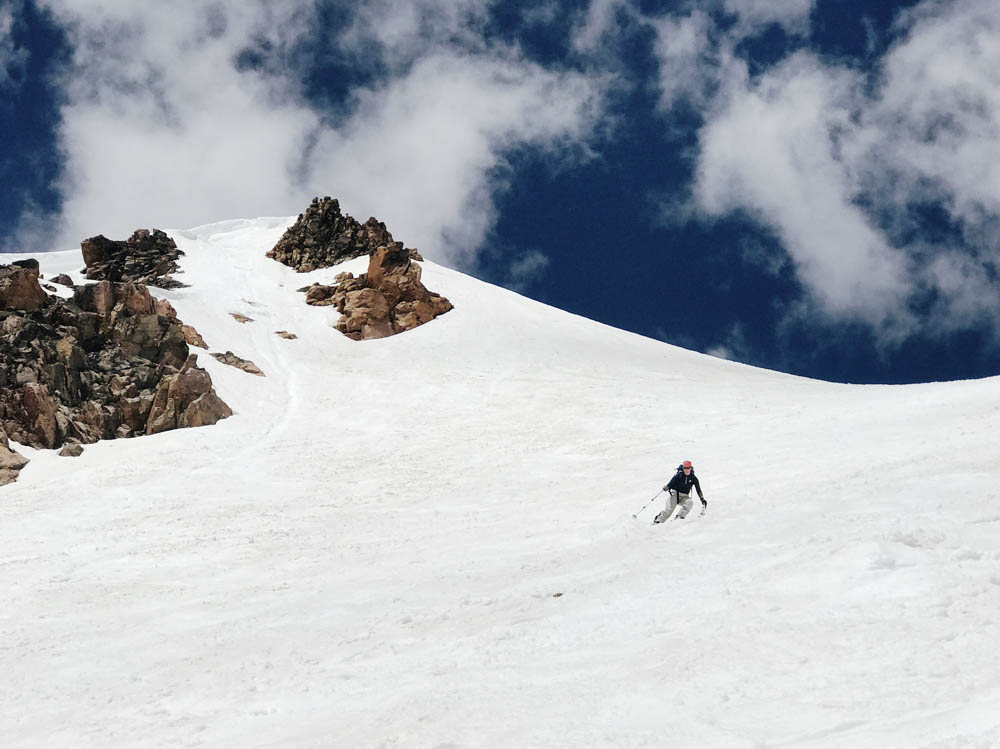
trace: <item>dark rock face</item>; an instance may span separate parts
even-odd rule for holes
[[[185,286],[169,275],[178,271],[177,260],[183,253],[178,249],[174,240],[162,231],[139,229],[126,241],[110,240],[101,235],[84,240],[80,245],[86,267],[86,277],[92,280],[131,281],[161,288],[176,288]]]
[[[342,214],[338,200],[327,197],[321,199],[316,197],[304,214],[300,214],[295,224],[289,228],[267,256],[293,268],[301,273],[333,266],[347,260],[371,254],[379,247],[394,244],[394,240],[384,224],[371,217],[363,225],[350,216]]]
[[[56,448],[68,442],[87,444],[103,439],[150,434],[169,428],[209,424],[232,414],[213,391],[208,373],[196,367],[196,359],[190,356],[182,326],[170,304],[151,296],[147,287],[140,283],[103,281],[76,288],[70,301],[47,295],[25,291],[27,283],[21,278],[16,293],[7,293],[0,308],[0,428],[11,440],[38,448]],[[20,272],[0,265],[0,279]]]
[[[356,278],[350,273],[338,274],[333,285],[317,285],[306,288],[306,303],[316,306],[335,305],[342,316],[336,325],[337,329],[354,340],[380,338],[409,330],[429,321],[454,308],[447,299],[426,289],[421,281],[421,268],[411,257],[410,252],[397,242],[387,247],[379,247],[371,256],[367,273]]]

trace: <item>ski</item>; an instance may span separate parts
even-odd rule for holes
[[[690,516],[683,518],[675,515],[675,516],[662,520],[654,519],[652,523],[654,525],[669,523],[679,520],[694,519],[705,517],[707,508],[703,508],[696,516]]]

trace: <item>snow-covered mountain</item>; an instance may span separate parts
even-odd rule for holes
[[[0,498],[0,745],[14,746],[577,747],[1000,747],[1000,379],[897,387],[849,386],[807,380],[708,357],[581,319],[426,261],[423,281],[456,309],[403,335],[356,343],[333,330],[334,308],[306,306],[298,288],[366,267],[366,258],[303,275],[265,257],[291,220],[256,218],[175,231],[186,289],[157,290],[210,346],[253,361],[267,376],[257,377],[199,356],[234,416],[209,427],[90,444],[79,459],[18,447],[32,461]],[[637,516],[684,458],[693,460],[710,505],[706,517],[651,526],[664,495]],[[42,255],[42,273],[79,275],[80,252]]]

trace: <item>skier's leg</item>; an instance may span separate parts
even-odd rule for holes
[[[676,491],[672,489],[668,491],[668,494],[665,509],[660,512],[655,518],[654,523],[663,522],[667,520],[673,512],[677,502]]]
[[[681,494],[679,497],[679,501],[681,508],[677,517],[680,519],[684,519],[692,509],[693,505],[693,500],[689,494]]]

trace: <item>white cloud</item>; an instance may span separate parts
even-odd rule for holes
[[[231,1],[198,7],[155,4],[50,1],[47,6],[68,31],[73,48],[73,63],[62,81],[68,100],[61,110],[60,145],[67,159],[60,185],[64,203],[59,243],[72,245],[97,232],[119,238],[142,226],[184,226],[235,216],[296,213],[308,196],[290,181],[290,172],[317,117],[296,98],[297,87],[285,79],[238,71],[233,62],[239,51],[256,38],[278,45],[303,28],[295,13],[275,13],[260,4]]]
[[[724,341],[706,349],[704,353],[718,358],[736,361],[748,362],[752,359],[751,352],[751,347],[748,342],[745,327],[742,323],[738,322],[732,325],[727,333]]]
[[[599,88],[589,79],[577,74],[556,74],[517,59],[483,58],[441,53],[419,61],[406,76],[377,91],[364,92],[355,117],[342,130],[324,133],[313,157],[316,178],[335,182],[334,191],[360,214],[377,213],[406,242],[452,262],[469,261],[495,218],[493,206],[494,170],[504,165],[503,152],[526,143],[557,154],[571,144],[585,141],[599,104]]]
[[[720,58],[725,54],[711,38],[714,30],[714,24],[707,14],[695,11],[687,15],[670,15],[648,20],[649,24],[657,34],[654,49],[660,65],[659,71],[660,103],[663,108],[668,110],[680,101],[684,100],[699,108],[705,106],[718,84],[718,75],[722,62]]]
[[[901,305],[907,292],[905,259],[886,240],[861,209],[853,203],[857,188],[836,152],[835,132],[850,127],[850,106],[856,81],[850,72],[827,68],[810,55],[798,54],[754,83],[735,75],[725,103],[701,132],[696,194],[700,207],[711,216],[743,210],[774,229],[794,262],[799,277],[829,314],[855,317],[883,325]]]
[[[507,285],[514,290],[523,292],[544,276],[551,263],[550,259],[544,254],[536,250],[531,250],[521,255],[510,263],[507,273]]]
[[[617,15],[621,12],[631,10],[629,0],[592,0],[585,12],[581,14],[573,30],[572,43],[574,48],[579,52],[591,54],[597,53],[605,43],[607,39],[616,37],[619,30],[617,26]]]
[[[460,46],[482,50],[483,44],[480,29],[486,18],[490,3],[486,0],[411,0],[401,3],[391,0],[370,0],[353,9],[351,22],[339,36],[341,43],[360,57],[373,58],[394,68],[411,62],[443,46]]]
[[[865,164],[877,166],[864,176],[873,184],[873,192],[900,207],[915,200],[942,202],[955,219],[973,227],[1000,213],[1000,18],[995,3],[978,0],[961,0],[947,3],[927,2],[906,17],[907,36],[886,57],[880,96],[863,116],[863,130],[850,155],[863,171]]]
[[[741,36],[751,36],[765,26],[776,23],[792,34],[804,34],[808,32],[810,16],[816,0],[723,0],[723,6],[726,12],[739,17],[737,33]]]
[[[829,318],[869,322],[890,343],[912,331],[915,320],[908,311],[908,302],[932,289],[939,301],[926,328],[941,331],[985,322],[997,326],[1000,299],[986,290],[1000,260],[1000,29],[994,2],[985,0],[926,1],[902,17],[896,29],[902,37],[878,64],[876,88],[864,71],[831,64],[805,52],[796,53],[753,79],[733,52],[739,31],[720,36],[718,28],[685,15],[656,20],[663,104],[668,107],[678,100],[694,103],[703,113],[692,206],[705,219],[743,212],[775,232],[817,309]],[[942,210],[962,229],[962,236],[943,247],[918,239],[914,209],[927,204]],[[726,5],[754,23],[777,18],[764,11],[779,9],[779,4],[743,2]],[[784,6],[791,18],[808,19],[809,2]]]
[[[28,51],[14,42],[13,31],[23,9],[23,2],[15,1],[0,7],[0,93],[9,90],[17,85],[18,73],[23,70],[28,58]]]
[[[511,48],[471,48],[454,37],[465,29],[472,38],[481,3],[424,0],[416,5],[366,5],[354,25],[339,37],[349,55],[367,36],[391,74],[371,88],[354,90],[345,113],[334,126],[301,95],[303,80],[285,55],[315,22],[306,5],[226,0],[195,6],[85,0],[47,0],[46,5],[69,33],[74,62],[62,81],[66,98],[59,135],[66,162],[60,189],[64,198],[59,246],[71,246],[96,232],[120,238],[140,226],[179,227],[232,217],[298,214],[313,194],[339,196],[345,210],[363,219],[372,214],[387,222],[396,237],[438,259],[461,261],[472,258],[494,219],[493,202],[506,151],[530,145],[567,158],[584,156],[603,82],[573,73],[554,73],[528,62]],[[264,44],[270,49],[264,69],[239,67],[235,60],[248,46]]]

